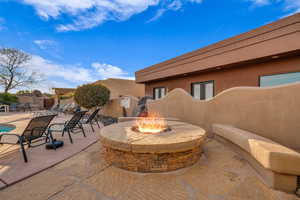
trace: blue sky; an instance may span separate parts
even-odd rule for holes
[[[43,77],[44,81],[33,87],[47,91],[52,87],[75,87],[81,84],[111,77],[133,79],[135,71],[182,54],[205,46],[263,25],[300,11],[300,0],[55,0],[0,0],[0,47],[11,47],[20,49],[32,55],[32,59],[27,66],[30,70],[38,71]]]

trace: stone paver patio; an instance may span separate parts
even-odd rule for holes
[[[26,200],[48,199],[53,200],[72,200],[76,199],[85,200],[93,199],[110,200],[180,200],[245,200],[249,199],[276,200],[297,200],[298,198],[294,195],[273,190],[265,186],[259,179],[248,163],[230,149],[222,144],[214,140],[209,140],[204,149],[205,153],[197,164],[189,168],[167,173],[153,173],[147,174],[139,173],[135,173],[119,169],[109,165],[103,160],[103,156],[100,152],[102,147],[99,142],[91,146],[84,151],[65,161],[49,169],[0,191],[0,199],[19,200],[19,199]]]
[[[57,133],[53,134],[54,138],[59,140],[64,141],[64,147],[56,150],[49,150],[45,149],[45,144],[34,148],[29,148],[25,147],[26,149],[28,159],[28,163],[25,163],[21,154],[19,145],[11,145],[5,144],[0,145],[0,189],[9,186],[14,183],[24,179],[42,171],[55,165],[77,154],[92,144],[96,143],[98,140],[97,134],[93,132],[89,126],[85,126],[86,138],[80,133],[76,134],[72,134],[73,140],[73,144],[71,144],[68,137],[61,137],[61,134]],[[10,133],[21,134],[24,130],[33,115],[29,113],[21,114],[14,114],[0,117],[0,123],[5,123],[15,125],[16,129],[11,131]],[[62,115],[56,117],[52,122],[63,122],[71,117],[71,115]],[[2,138],[2,141],[7,141],[13,143],[17,143],[17,137],[11,137],[7,136]],[[98,131],[98,126],[94,128]]]

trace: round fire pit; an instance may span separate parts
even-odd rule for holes
[[[100,138],[103,145],[103,153],[107,162],[117,167],[128,170],[138,172],[166,172],[190,166],[196,163],[200,158],[202,151],[202,145],[206,136],[205,131],[200,127],[185,123],[176,121],[167,121],[168,129],[156,134],[147,134],[139,132],[134,129],[135,124],[134,120],[129,122],[124,122],[111,125],[103,128],[100,133]]]

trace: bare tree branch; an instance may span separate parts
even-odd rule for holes
[[[25,87],[38,82],[38,78],[37,78],[35,73],[33,72],[30,73],[26,67],[23,66],[28,63],[30,61],[31,57],[31,56],[22,51],[21,51],[17,49],[7,48],[3,48],[1,49],[0,50],[0,86],[4,86],[4,91],[6,94],[9,90],[14,89],[20,87]]]

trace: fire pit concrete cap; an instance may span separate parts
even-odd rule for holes
[[[172,131],[169,131],[157,134],[145,134],[133,131],[131,128],[135,124],[134,120],[129,122],[124,122],[105,127],[101,129],[100,136],[101,141],[104,146],[123,151],[128,151],[142,153],[160,153],[179,152],[189,150],[195,148],[199,146],[204,142],[206,135],[205,130],[197,126],[182,122],[174,121],[168,121],[168,124]]]

